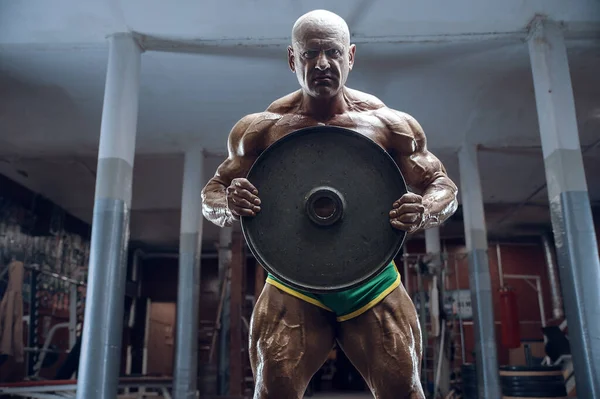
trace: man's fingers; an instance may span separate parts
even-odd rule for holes
[[[253,205],[247,200],[243,198],[237,197],[231,197],[232,201],[237,207],[241,208],[252,209],[253,207]]]
[[[256,216],[256,212],[255,212],[251,209],[243,208],[235,206],[231,208],[231,212],[235,215],[239,217],[240,216]]]
[[[258,191],[255,186],[250,183],[247,179],[241,178],[237,178],[239,179],[234,179],[232,182],[236,189],[245,189],[249,191],[251,193],[255,195],[258,195]]]
[[[405,203],[400,205],[401,206],[397,208],[390,211],[390,217],[394,218],[406,213],[423,213],[425,208],[422,204],[418,203]]]
[[[394,218],[394,220],[399,221],[403,223],[409,223],[413,224],[418,222],[421,218],[421,214],[415,213],[405,213],[407,214],[403,214],[396,218]]]
[[[233,192],[234,196],[237,196],[243,198],[252,203],[256,205],[260,205],[260,199],[249,191],[245,189],[240,188],[236,188]]]
[[[397,220],[392,220],[391,223],[394,228],[405,231],[410,233],[411,232],[417,229],[417,225],[409,223],[403,223]]]
[[[232,197],[232,201],[235,205],[237,208],[244,209],[248,209],[252,210],[256,212],[260,211],[260,207],[256,205],[251,204],[249,201],[243,198],[237,197]]]
[[[422,201],[422,196],[412,193],[405,193],[400,199],[395,202],[394,203],[392,207],[397,208],[403,204],[408,203],[421,203]]]
[[[233,216],[236,218],[243,216],[255,216],[261,210],[260,206],[261,202],[259,198],[257,197],[258,191],[247,179],[242,178],[232,179],[231,185],[227,189],[227,198],[228,206]]]

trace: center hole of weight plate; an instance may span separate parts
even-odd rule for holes
[[[314,223],[321,226],[326,226],[334,224],[342,217],[345,204],[343,197],[340,192],[330,187],[317,187],[309,192],[306,198],[306,212],[310,220]]]
[[[336,205],[335,201],[331,198],[327,196],[322,197],[318,198],[314,201],[313,206],[314,211],[318,217],[324,218],[328,218],[333,216],[336,210]]]

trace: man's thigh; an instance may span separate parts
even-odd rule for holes
[[[355,318],[340,323],[338,339],[340,345],[350,360],[365,379],[377,399],[424,398],[419,376],[422,356],[421,332],[415,307],[402,284],[381,302],[370,310]]]
[[[256,304],[252,318],[250,332],[250,359],[256,385],[254,398],[258,399],[301,398],[312,376],[321,367],[333,345],[335,316],[325,310],[283,292],[270,284],[266,284]]]

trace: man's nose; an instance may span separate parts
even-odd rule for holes
[[[329,62],[326,55],[325,56],[325,52],[321,52],[318,57],[317,60],[316,67],[317,69],[322,71],[328,69],[330,66]]]

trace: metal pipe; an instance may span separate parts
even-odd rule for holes
[[[41,353],[35,366],[34,365],[35,372],[35,376],[37,376],[42,368],[43,363],[47,353],[49,352],[48,348],[57,330],[63,328],[69,328],[69,322],[59,323],[53,326],[49,331],[47,335],[46,339],[42,348],[40,351]]]
[[[537,324],[541,325],[543,323],[539,320],[522,320],[518,322],[520,323],[518,324],[525,325],[537,325]],[[464,321],[464,325],[473,325],[473,322],[471,321]],[[495,321],[494,323],[497,325],[501,325],[502,324],[501,321]]]
[[[527,279],[534,280],[540,277],[536,275],[524,275],[508,274],[504,274],[504,278],[513,279]]]
[[[144,339],[142,357],[142,375],[147,375],[148,357],[148,347],[150,327],[152,301],[148,297],[146,300],[146,309],[144,325],[145,326],[144,333]],[[138,397],[144,397],[145,395],[146,388],[142,386],[138,391]]]
[[[78,287],[75,285],[70,285],[69,288],[69,349],[73,348],[76,342],[77,338],[77,311]]]
[[[40,265],[35,263],[33,264],[25,264],[24,267],[26,269],[34,270],[38,272],[43,275],[49,276],[53,278],[57,279],[70,284],[82,286],[86,286],[86,282],[67,277],[63,275],[42,269]]]
[[[541,280],[539,276],[537,279],[536,277],[536,292],[537,290],[539,304],[540,312],[542,327],[546,327],[546,320],[544,303],[543,296],[543,292],[541,284]]]
[[[466,354],[465,349],[464,330],[462,317],[460,309],[460,304],[458,308],[459,323],[459,327],[461,343],[461,359],[462,363],[464,363]],[[458,261],[456,258],[454,261],[454,269],[456,284],[456,289],[458,292],[459,288],[459,284],[458,267],[457,268]]]
[[[542,240],[544,248],[549,281],[552,301],[552,314],[555,319],[560,319],[564,317],[562,298],[559,284],[557,267],[554,261],[553,252],[548,235],[542,235]]]
[[[434,392],[434,396],[437,395],[438,390],[440,383],[440,377],[441,371],[442,361],[444,357],[444,353],[445,331],[445,323],[446,322],[442,323],[441,332],[441,337],[437,368],[435,375]]]
[[[500,288],[504,288],[504,279],[502,263],[501,255],[501,251],[500,244],[496,242],[496,251],[498,267],[499,279],[500,284]]]

